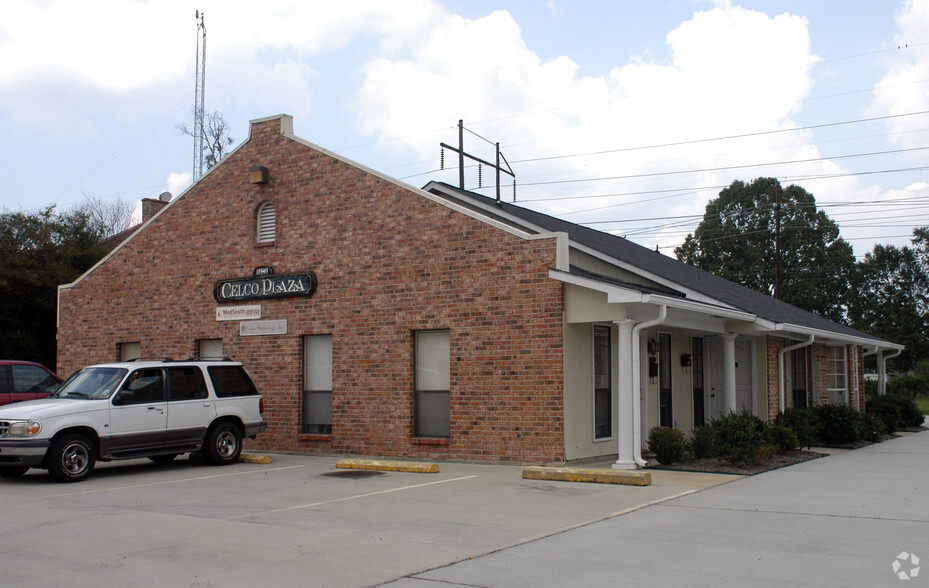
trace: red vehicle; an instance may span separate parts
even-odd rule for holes
[[[57,375],[40,364],[28,361],[8,360],[0,360],[0,406],[15,402],[45,398],[57,388],[61,380]]]

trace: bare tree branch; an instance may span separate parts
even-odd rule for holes
[[[114,202],[108,202],[88,192],[84,191],[85,202],[75,207],[77,211],[84,212],[88,217],[91,225],[103,239],[119,234],[132,226],[132,216],[134,205],[119,199]]]
[[[206,151],[205,162],[208,170],[220,162],[234,143],[234,139],[229,135],[231,127],[224,118],[221,112],[205,113],[203,134],[205,141]],[[176,125],[177,132],[191,137],[195,136],[194,130],[185,123],[180,123]]]

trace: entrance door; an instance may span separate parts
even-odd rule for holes
[[[807,348],[801,348],[790,351],[790,374],[791,406],[800,407],[805,407],[809,406],[808,393],[807,363]]]

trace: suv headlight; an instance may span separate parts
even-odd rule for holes
[[[7,434],[8,437],[31,437],[37,435],[41,430],[41,423],[34,421],[15,421],[9,423],[9,428]]]

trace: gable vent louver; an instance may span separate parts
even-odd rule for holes
[[[257,243],[273,243],[275,240],[276,226],[276,212],[274,206],[269,202],[265,202],[259,209],[257,217]]]

